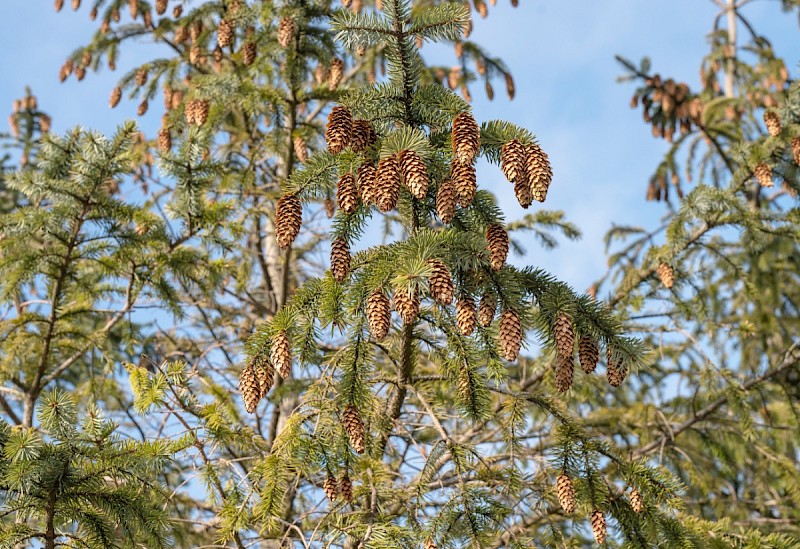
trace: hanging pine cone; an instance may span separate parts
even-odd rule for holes
[[[595,371],[599,358],[599,348],[596,340],[589,336],[584,336],[580,339],[579,346],[579,358],[583,371],[588,374]]]
[[[183,91],[179,90],[174,90],[171,97],[171,109],[177,109],[183,102],[184,95]]]
[[[441,260],[433,259],[428,262],[432,269],[432,273],[429,279],[429,285],[431,296],[439,303],[446,306],[452,304],[454,293],[454,286],[450,272],[446,265]]]
[[[350,443],[356,453],[363,454],[365,450],[365,432],[363,423],[357,408],[348,404],[343,413],[343,423],[349,437]]]
[[[571,388],[573,382],[574,368],[573,356],[557,356],[556,361],[555,383],[557,391],[561,393],[565,392]]]
[[[137,109],[137,114],[138,116],[142,116],[147,113],[148,107],[148,101],[144,99],[139,105]]]
[[[487,243],[490,253],[490,263],[492,270],[497,271],[501,270],[507,258],[509,250],[509,237],[502,225],[495,223],[488,226],[486,232],[486,237]]]
[[[109,102],[110,108],[115,108],[119,103],[122,95],[122,91],[120,87],[115,87],[112,91]]]
[[[630,494],[630,502],[632,509],[635,513],[640,513],[643,509],[643,500],[641,494],[637,489],[633,488]]]
[[[274,383],[274,371],[267,361],[263,361],[260,367],[255,367],[255,372],[259,383],[261,398],[265,397],[273,385]]]
[[[417,152],[409,150],[403,150],[399,155],[400,170],[406,186],[410,193],[417,199],[424,199],[427,194],[429,182],[426,165]]]
[[[390,303],[388,298],[381,289],[374,289],[371,293],[367,300],[366,311],[369,324],[369,331],[376,341],[380,341],[384,339],[388,333],[390,327],[391,321]]]
[[[607,532],[606,521],[603,512],[599,510],[594,510],[591,515],[591,521],[592,529],[596,542],[600,545],[605,543]]]
[[[377,168],[375,200],[379,209],[382,213],[386,213],[396,207],[399,196],[401,181],[398,161],[395,155],[390,155],[380,161]]]
[[[174,32],[174,36],[173,40],[176,45],[180,45],[186,41],[189,37],[189,33],[188,29],[184,26],[178,26]]]
[[[335,280],[338,282],[344,281],[350,270],[350,264],[351,258],[348,243],[343,237],[337,237],[332,241],[331,258],[331,271]]]
[[[288,17],[284,17],[279,20],[277,35],[279,45],[284,48],[287,48],[294,38],[296,30],[296,26],[294,20]]]
[[[274,366],[283,379],[288,379],[291,373],[292,362],[291,347],[287,332],[282,330],[277,333],[272,342],[270,353],[270,361]]]
[[[161,128],[158,133],[158,146],[161,152],[165,153],[171,150],[172,145],[171,136],[169,129],[165,128]]]
[[[369,121],[361,119],[353,120],[352,136],[351,147],[354,152],[361,152],[367,149],[374,141],[375,133]]]
[[[575,509],[575,494],[573,484],[571,478],[566,473],[562,473],[557,478],[557,491],[559,502],[565,513],[572,514]]]
[[[168,3],[168,0],[156,0],[155,3],[155,9],[157,14],[159,15],[163,15],[166,11]]]
[[[456,190],[452,180],[449,178],[444,178],[439,186],[436,198],[436,206],[437,214],[443,224],[449,224],[453,219],[455,215],[456,199]]]
[[[619,387],[622,383],[627,375],[627,371],[619,358],[615,356],[613,349],[609,346],[607,350],[606,360],[607,364],[607,379],[609,384],[614,387]]]
[[[364,205],[368,207],[375,201],[376,187],[376,176],[377,172],[375,167],[371,162],[366,162],[358,168],[357,175],[358,189],[361,201]]]
[[[451,171],[450,176],[454,185],[459,204],[463,207],[467,207],[472,203],[477,189],[476,174],[473,164],[464,164],[454,160],[451,166]]]
[[[244,44],[242,51],[242,61],[245,66],[252,65],[255,61],[257,54],[257,46],[255,42],[249,41]]]
[[[203,125],[206,121],[208,117],[210,109],[210,105],[208,101],[195,99],[188,102],[185,111],[185,118],[187,123],[199,126]]]
[[[329,197],[326,197],[324,204],[324,208],[328,219],[332,218],[335,214],[336,206],[335,202]]]
[[[352,173],[345,173],[339,180],[337,184],[337,202],[340,209],[348,215],[353,213],[357,210],[359,198],[355,183],[355,179]]]
[[[475,328],[477,320],[477,312],[475,303],[473,299],[468,297],[465,297],[457,301],[456,306],[456,320],[460,333],[465,336],[470,336],[473,332]]]
[[[423,549],[438,549],[438,548],[434,541],[430,538],[429,538],[425,540],[424,544]]]
[[[341,82],[344,75],[344,62],[338,58],[334,58],[331,62],[330,68],[328,74],[328,86],[330,91],[335,90]]]
[[[261,398],[261,389],[252,363],[248,363],[241,372],[239,379],[239,390],[242,396],[245,409],[247,413],[252,413],[256,410],[257,405]]]
[[[296,136],[293,140],[293,146],[295,155],[299,162],[303,163],[307,162],[308,158],[308,148],[306,143],[304,139],[300,136]]]
[[[411,324],[415,321],[419,312],[420,304],[419,294],[415,291],[413,295],[411,295],[405,290],[400,289],[395,292],[393,298],[393,309],[398,312],[404,324]]]
[[[531,186],[526,179],[521,179],[514,183],[514,189],[515,195],[520,205],[525,209],[526,209],[532,204],[533,198],[531,191]]]
[[[224,48],[230,46],[233,40],[234,32],[234,28],[230,21],[226,19],[221,19],[218,26],[217,35],[217,42],[220,48]]]
[[[299,233],[302,220],[302,205],[298,197],[290,193],[286,193],[279,199],[276,210],[275,228],[277,243],[281,249],[286,249],[291,245]]]
[[[793,159],[796,165],[800,166],[800,137],[794,137],[791,141],[791,148],[793,156]]]
[[[517,313],[511,309],[507,309],[503,313],[500,320],[499,333],[499,341],[501,350],[501,354],[507,361],[513,361],[517,359],[521,348],[522,336],[521,324],[520,319]]]
[[[762,162],[757,165],[754,170],[754,174],[758,180],[759,184],[763,187],[773,187],[774,184],[772,176],[772,171],[768,164]]]
[[[557,350],[557,355],[561,357],[568,357],[572,358],[574,350],[574,334],[572,318],[567,313],[560,311],[556,316],[553,327],[553,331]]]
[[[147,83],[148,77],[148,71],[144,68],[139,68],[135,74],[135,82],[137,86],[143,86]]]
[[[774,137],[780,135],[782,129],[781,124],[780,118],[776,112],[771,110],[766,110],[763,115],[765,124],[767,128],[769,135]]]
[[[329,475],[323,483],[323,490],[327,498],[332,502],[336,500],[338,493],[338,485],[336,479],[330,476]]]
[[[326,126],[325,137],[329,152],[333,154],[337,154],[343,150],[350,144],[352,135],[353,123],[352,116],[348,108],[344,106],[337,106],[332,109]]]
[[[138,10],[138,0],[129,0],[128,5],[129,3],[129,9],[131,17],[131,18],[135,20],[138,16],[139,11]]]
[[[54,3],[55,10],[56,12],[60,12],[62,9],[64,4],[64,0],[55,0],[55,5]]]
[[[352,483],[347,472],[345,472],[342,476],[339,482],[339,491],[341,494],[344,501],[349,503],[353,501]]]
[[[480,301],[478,313],[478,320],[482,327],[487,327],[493,322],[496,311],[497,302],[493,293],[487,291],[483,295]]]
[[[531,188],[532,197],[539,202],[544,202],[553,176],[552,169],[547,155],[536,143],[530,144],[526,147],[526,163],[528,178]]]
[[[674,282],[674,269],[666,263],[660,262],[657,268],[657,273],[660,279],[663,286],[668,289],[672,289]]]
[[[501,155],[501,168],[505,176],[509,182],[515,183],[519,181],[527,183],[527,179],[526,148],[517,140],[515,139],[502,146]]]
[[[172,14],[174,19],[179,19],[183,12],[183,8],[181,4],[174,6]]]
[[[462,164],[472,164],[477,156],[480,146],[480,128],[472,115],[468,112],[462,112],[453,120],[452,139],[452,146],[454,159]]]

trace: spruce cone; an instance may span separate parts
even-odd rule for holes
[[[439,303],[446,306],[452,304],[454,293],[454,286],[450,272],[446,265],[441,261],[437,259],[433,259],[428,261],[432,268],[432,273],[429,279],[429,285],[431,296]]]
[[[352,214],[357,210],[359,198],[355,183],[355,179],[352,173],[345,173],[339,180],[337,184],[337,202],[340,209],[347,214]]]
[[[175,19],[179,19],[181,16],[183,12],[183,8],[181,4],[177,5],[173,8],[172,17]]]
[[[657,268],[657,273],[660,279],[663,286],[668,289],[672,289],[674,282],[674,272],[673,268],[669,265],[663,262],[660,262]]]
[[[793,156],[794,161],[796,165],[800,166],[800,137],[794,137],[791,141],[791,148]]]
[[[298,197],[290,193],[286,193],[279,199],[276,210],[275,228],[277,243],[281,249],[286,249],[291,245],[299,233],[302,221],[302,205]]]
[[[464,164],[454,160],[451,166],[451,172],[450,176],[453,182],[459,203],[462,207],[467,207],[472,203],[477,189],[476,174],[473,164]]]
[[[497,271],[501,270],[507,258],[509,250],[509,237],[502,225],[494,223],[488,226],[486,232],[486,237],[490,254],[490,262],[492,270]]]
[[[128,1],[130,14],[132,19],[136,19],[138,15],[138,0],[130,0]]]
[[[220,48],[224,48],[230,46],[232,42],[234,34],[234,30],[233,26],[229,21],[225,19],[221,19],[218,26],[217,35],[217,42]]]
[[[302,137],[298,136],[293,139],[293,146],[295,155],[299,162],[303,163],[307,162],[308,158],[308,150],[307,145],[305,141]]]
[[[497,303],[493,293],[486,291],[482,297],[479,305],[478,316],[478,320],[482,327],[488,327],[492,322],[496,313]]]
[[[393,309],[398,312],[404,324],[410,324],[414,322],[419,312],[420,302],[419,295],[415,291],[413,296],[404,290],[398,290],[394,292],[393,301]]]
[[[599,348],[596,340],[589,336],[584,336],[580,339],[579,346],[579,358],[583,371],[588,374],[594,372],[597,366],[599,359]]]
[[[332,109],[326,126],[325,137],[328,147],[329,152],[333,154],[337,154],[343,150],[349,145],[351,141],[353,125],[352,116],[348,108],[344,106],[337,106]]]
[[[462,112],[453,120],[452,139],[452,145],[454,160],[462,164],[472,164],[478,154],[480,145],[480,129],[477,123],[473,117],[469,112]]]
[[[341,494],[344,501],[348,502],[352,502],[353,498],[352,487],[352,483],[346,471],[342,476],[339,482],[339,491]]]
[[[514,183],[519,182],[523,182],[527,183],[526,148],[517,140],[515,139],[502,146],[501,159],[501,168],[508,181]]]
[[[375,200],[379,209],[382,213],[386,213],[395,208],[399,197],[399,192],[401,184],[399,166],[398,160],[394,154],[381,160],[378,165],[376,179],[376,185]]]
[[[257,55],[257,46],[255,42],[249,41],[244,44],[242,51],[242,61],[245,66],[248,66],[254,63]]]
[[[562,473],[557,478],[557,493],[560,504],[565,513],[570,514],[574,512],[575,508],[575,494],[573,484],[571,478],[566,473]]]
[[[507,309],[503,313],[501,317],[499,329],[499,341],[501,349],[501,354],[507,361],[513,361],[517,359],[521,348],[522,336],[521,324],[520,319],[517,313],[511,309]]]
[[[143,86],[147,83],[148,77],[148,71],[144,68],[139,68],[135,74],[135,82],[137,86]]]
[[[338,487],[336,479],[330,476],[328,476],[323,484],[323,490],[327,498],[332,502],[336,500],[338,493]]]
[[[260,386],[252,363],[248,363],[242,371],[239,378],[239,389],[242,396],[243,402],[247,413],[253,413],[262,396]]]
[[[189,35],[188,29],[184,26],[179,26],[181,27],[176,28],[174,32],[174,36],[173,40],[176,45],[179,45],[183,43],[188,39]]]
[[[257,377],[262,398],[266,396],[274,383],[274,369],[265,361],[260,367],[256,367],[255,372]]]
[[[592,529],[596,542],[600,545],[605,543],[607,532],[606,521],[603,512],[599,510],[594,510],[591,515],[591,521]]]
[[[288,17],[283,17],[279,22],[277,36],[278,42],[283,48],[287,48],[294,38],[296,30],[296,26],[294,20]]]
[[[341,59],[335,58],[331,61],[330,69],[328,75],[328,86],[331,91],[335,90],[340,84],[344,74],[344,63]]]
[[[769,135],[774,137],[780,135],[782,128],[780,119],[777,113],[773,111],[769,110],[764,112],[764,121],[768,131]]]
[[[427,194],[429,182],[426,165],[417,152],[409,150],[404,150],[399,155],[400,170],[406,186],[411,194],[419,200],[424,199]]]
[[[356,453],[363,454],[365,450],[365,432],[363,423],[358,409],[351,405],[348,405],[343,412],[343,423],[349,437],[350,443]]]
[[[167,8],[168,2],[168,0],[156,0],[155,3],[155,9],[157,14],[162,16],[165,12]]]
[[[366,162],[359,167],[357,172],[358,188],[361,201],[364,205],[368,207],[375,201],[376,190],[376,178],[377,172],[375,167],[371,162]]]
[[[560,311],[556,317],[553,328],[557,352],[558,357],[567,357],[572,358],[574,351],[574,333],[572,319],[567,313]]]
[[[332,241],[331,258],[331,271],[335,280],[338,282],[344,281],[350,270],[350,264],[351,258],[348,243],[343,237],[337,237]]]
[[[423,549],[438,549],[438,548],[434,541],[430,538],[429,538],[425,540],[423,547]]]
[[[172,145],[171,136],[170,131],[166,128],[161,128],[158,133],[158,146],[161,152],[165,153],[171,149]]]
[[[573,382],[574,368],[573,356],[562,356],[558,355],[556,359],[556,366],[555,383],[557,391],[561,393],[565,392],[571,388]]]
[[[468,297],[466,297],[459,300],[456,305],[456,320],[460,333],[465,336],[470,336],[473,332],[475,328],[477,320],[477,315],[476,306],[474,300]]]
[[[369,121],[361,119],[353,120],[351,148],[355,152],[361,152],[365,150],[374,143],[377,137]]]
[[[208,101],[195,99],[188,102],[185,109],[185,118],[187,123],[199,126],[205,123],[208,117],[210,109],[210,105]]]
[[[449,224],[453,219],[455,215],[456,197],[456,191],[452,180],[446,177],[439,186],[436,198],[436,206],[437,214],[443,224]]]
[[[532,197],[539,202],[544,202],[553,176],[552,169],[547,154],[536,144],[531,144],[526,147],[526,163],[528,178],[531,188]]]
[[[54,3],[55,10],[56,12],[60,12],[62,9],[64,4],[64,0],[55,0],[55,5]]]
[[[287,332],[282,330],[276,334],[272,342],[270,353],[270,361],[275,367],[283,379],[288,379],[291,373],[292,363],[291,347]]]
[[[327,218],[331,218],[335,215],[336,205],[330,197],[326,197],[324,202],[324,206]]]
[[[641,494],[637,489],[633,488],[630,495],[630,501],[632,509],[635,513],[640,513],[643,509],[643,500]]]
[[[109,102],[111,108],[115,108],[119,103],[122,95],[122,91],[120,87],[115,87],[112,91]]]
[[[767,164],[762,162],[757,165],[754,170],[754,174],[758,180],[759,184],[763,187],[773,187],[774,183],[772,177],[772,170]]]
[[[380,341],[384,339],[388,333],[391,321],[390,303],[388,298],[379,288],[372,291],[367,301],[366,307],[366,311],[369,323],[369,330],[375,340]]]
[[[620,360],[614,356],[614,352],[612,348],[608,346],[606,355],[607,363],[607,377],[608,383],[614,387],[619,387],[622,383],[627,375],[627,371]]]
[[[531,187],[527,180],[521,180],[514,183],[514,191],[518,201],[521,206],[526,209],[532,204],[533,200],[533,196],[531,192]]]

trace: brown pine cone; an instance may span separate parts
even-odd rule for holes
[[[430,538],[429,538],[425,540],[423,547],[423,549],[438,549],[438,548],[434,541]]]
[[[286,17],[280,19],[278,26],[277,37],[279,45],[284,48],[287,48],[294,38],[296,31],[296,25],[293,19]]]
[[[217,42],[220,48],[224,48],[230,46],[233,40],[234,32],[234,28],[231,22],[226,19],[221,19],[218,26],[217,35]]]
[[[283,379],[288,379],[291,373],[292,363],[291,347],[287,332],[282,330],[277,333],[272,342],[270,353],[270,361]]]
[[[347,241],[342,237],[337,237],[332,241],[331,256],[331,271],[334,278],[337,282],[343,282],[349,273],[351,260],[349,248]]]
[[[453,120],[452,139],[452,145],[454,160],[461,164],[472,164],[477,156],[480,146],[480,128],[472,115],[468,112],[462,112]]]
[[[64,0],[55,0],[55,5],[54,3],[55,10],[56,12],[60,12],[62,9],[64,4]]]
[[[372,145],[377,140],[377,135],[372,127],[371,123],[368,120],[358,119],[353,121],[351,148],[355,152],[362,152]]]
[[[560,311],[556,316],[553,327],[553,330],[556,346],[558,356],[572,358],[574,351],[574,332],[572,318],[567,313]]]
[[[490,254],[490,263],[492,270],[497,271],[501,270],[507,258],[509,250],[509,237],[502,225],[495,223],[488,226],[486,232],[486,238]]]
[[[606,356],[607,360],[607,377],[608,383],[614,387],[619,387],[624,380],[627,374],[627,370],[624,366],[611,347],[608,347]]]
[[[148,101],[144,99],[139,105],[137,109],[137,115],[140,116],[144,116],[146,113],[148,109]]]
[[[766,110],[763,115],[765,124],[767,128],[769,135],[774,137],[780,135],[782,128],[780,119],[777,113],[771,110]]]
[[[331,62],[330,68],[328,74],[328,86],[330,91],[336,90],[341,82],[344,75],[344,62],[338,58],[334,58]]]
[[[348,215],[354,213],[358,207],[359,198],[355,183],[355,179],[352,173],[345,173],[339,180],[337,184],[337,202],[340,209]]]
[[[473,332],[475,328],[477,320],[477,312],[475,303],[473,299],[469,297],[465,297],[457,301],[456,306],[456,320],[460,333],[465,336],[470,336]]]
[[[259,384],[260,392],[262,398],[266,396],[274,383],[274,368],[265,360],[261,361],[261,365],[255,367],[255,371]]]
[[[158,146],[161,152],[165,153],[171,150],[172,145],[171,136],[169,129],[165,128],[161,128],[158,133]]]
[[[483,295],[480,301],[478,313],[478,320],[482,327],[488,327],[492,322],[496,313],[497,303],[493,293],[487,291]]]
[[[583,371],[588,374],[594,372],[597,366],[599,359],[599,348],[596,340],[589,336],[584,336],[580,339],[579,346],[579,358]]]
[[[306,142],[301,136],[297,136],[293,138],[293,146],[295,155],[297,159],[300,163],[304,163],[308,161],[308,148]]]
[[[275,228],[277,243],[281,249],[286,249],[291,245],[299,233],[302,221],[302,205],[298,197],[290,193],[286,193],[279,199],[276,210]]]
[[[754,174],[758,180],[759,184],[763,187],[769,188],[774,186],[772,175],[772,170],[767,164],[762,162],[757,165],[754,170]]]
[[[449,224],[453,219],[455,215],[456,199],[456,190],[452,180],[446,177],[439,186],[436,198],[436,206],[437,214],[443,224]]]
[[[185,114],[187,123],[196,125],[197,126],[202,126],[207,121],[210,110],[210,103],[205,100],[196,100],[190,100],[187,106]]]
[[[565,392],[571,388],[573,382],[574,368],[573,356],[557,356],[556,361],[556,366],[555,383],[557,391],[561,393]]]
[[[557,493],[560,504],[565,513],[570,514],[574,512],[575,508],[575,494],[573,484],[571,478],[566,473],[562,473],[557,478]]]
[[[365,432],[363,423],[357,408],[349,404],[344,410],[342,419],[344,427],[348,434],[351,445],[356,453],[363,454],[365,450]]]
[[[607,532],[606,521],[603,512],[599,510],[594,510],[591,515],[591,521],[592,529],[596,542],[600,545],[605,543]]]
[[[239,390],[242,396],[245,409],[247,413],[253,413],[262,396],[258,380],[252,363],[248,363],[241,372],[239,379]]]
[[[147,83],[148,77],[148,71],[144,68],[139,68],[135,74],[135,82],[137,86],[143,86]]]
[[[522,179],[514,183],[514,189],[515,195],[520,205],[526,210],[532,203],[533,199],[531,192],[531,187],[527,180],[528,179]]]
[[[657,268],[657,273],[660,279],[663,286],[668,289],[672,288],[674,284],[674,269],[666,263],[660,262]]]
[[[251,65],[255,62],[257,54],[257,46],[255,42],[249,41],[244,44],[242,51],[242,61],[245,66]]]
[[[643,509],[643,499],[641,494],[636,488],[632,488],[630,495],[630,501],[632,509],[635,513],[640,513]]]
[[[111,108],[115,108],[119,103],[122,95],[122,91],[120,87],[115,87],[112,91],[109,102]]]
[[[130,0],[128,1],[131,18],[135,20],[138,16],[139,11],[138,10],[139,6],[138,5],[138,0]]]
[[[391,155],[381,160],[378,165],[376,179],[376,185],[375,200],[379,209],[382,213],[386,213],[396,207],[399,196],[401,181],[398,161],[395,155]]]
[[[791,148],[793,156],[793,159],[796,165],[800,166],[800,137],[794,137],[791,141]]]
[[[178,4],[180,5],[176,5],[173,9],[172,15],[174,19],[179,19],[183,13],[183,9],[182,5]]]
[[[177,109],[183,102],[184,95],[183,91],[179,90],[174,90],[171,97],[171,109]]]
[[[188,29],[184,26],[178,26],[174,32],[174,36],[173,40],[176,45],[180,45],[187,41],[189,37],[189,33]]]
[[[507,309],[503,313],[501,317],[499,329],[499,342],[501,350],[501,354],[507,361],[513,361],[517,359],[521,348],[522,336],[522,332],[520,319],[517,313],[511,309]]]
[[[328,147],[328,151],[333,154],[338,154],[350,144],[353,126],[352,116],[348,108],[344,106],[336,106],[331,110],[326,127],[325,137]]]
[[[401,174],[406,186],[411,194],[419,200],[424,199],[427,194],[429,182],[426,165],[417,152],[409,150],[404,150],[399,155],[399,161]]]
[[[174,92],[168,83],[163,89],[164,101],[164,106],[167,111],[172,110],[172,96]]]
[[[371,293],[367,300],[366,311],[369,323],[369,330],[375,340],[380,341],[384,339],[388,333],[391,323],[391,318],[390,303],[388,297],[379,289],[375,289]]]
[[[474,198],[477,188],[476,173],[473,164],[462,164],[454,160],[451,166],[450,178],[452,179],[458,199],[459,203],[462,207],[468,207]]]
[[[445,263],[437,259],[432,259],[427,262],[432,267],[432,273],[429,279],[429,287],[432,298],[444,306],[452,304],[454,293],[454,286],[451,274]]]
[[[330,476],[329,475],[323,483],[323,490],[325,494],[329,501],[334,502],[338,495],[338,485],[336,479]]]
[[[502,146],[501,157],[501,168],[505,176],[509,182],[515,183],[519,181],[528,184],[527,178],[526,149],[518,140],[515,139]]]
[[[324,202],[324,206],[326,213],[327,218],[331,218],[335,215],[336,205],[333,200],[329,197],[327,197]]]
[[[377,190],[376,185],[376,179],[377,171],[374,165],[370,162],[366,162],[359,167],[357,172],[358,188],[361,201],[367,207],[375,202],[375,195]]]
[[[412,296],[405,290],[400,289],[395,292],[393,298],[393,309],[398,312],[404,324],[410,324],[414,322],[419,312],[420,304],[419,294],[416,291]]]
[[[346,471],[342,476],[339,482],[339,492],[341,493],[343,500],[349,503],[353,501],[352,483]]]
[[[167,8],[168,2],[168,0],[156,0],[155,3],[155,9],[157,14],[162,16],[165,12]]]
[[[540,202],[544,202],[553,176],[552,169],[547,155],[536,143],[527,145],[526,150],[526,165],[528,178],[531,188],[531,193],[534,199]]]

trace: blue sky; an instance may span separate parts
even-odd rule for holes
[[[578,242],[562,244],[556,251],[545,252],[534,242],[526,243],[527,256],[514,262],[542,266],[581,291],[606,271],[603,236],[612,223],[653,227],[665,212],[663,204],[644,202],[645,185],[668,145],[652,138],[638,111],[630,110],[628,103],[635,86],[614,81],[622,71],[613,58],[616,53],[637,61],[648,54],[656,71],[697,86],[699,61],[707,49],[706,38],[717,10],[712,0],[607,0],[600,2],[569,0],[522,0],[515,10],[507,0],[498,0],[488,19],[476,21],[472,39],[505,60],[515,76],[517,96],[510,102],[498,85],[495,101],[489,102],[480,88],[473,89],[475,115],[478,120],[508,119],[533,131],[552,160],[555,175],[545,208],[565,210],[568,218],[579,226],[585,236]],[[88,20],[88,6],[73,14],[68,5],[57,15],[50,0],[3,0],[0,4],[0,19],[6,22],[0,52],[1,73],[0,104],[10,112],[12,101],[23,94],[25,85],[31,85],[43,109],[53,117],[55,131],[61,132],[79,123],[109,133],[125,118],[135,118],[136,103],[123,101],[115,111],[108,108],[108,96],[117,79],[153,46],[123,49],[116,73],[89,74],[80,84],[72,77],[64,84],[58,83],[58,69],[70,52],[87,41],[95,26]],[[744,10],[758,30],[771,38],[779,55],[785,55],[791,72],[796,71],[800,44],[796,16],[783,14],[777,1],[765,0],[750,3]],[[479,171],[479,185],[497,192],[510,219],[524,214],[498,168],[483,166]],[[160,105],[140,122],[150,136],[159,124]],[[427,45],[422,54],[439,55]]]

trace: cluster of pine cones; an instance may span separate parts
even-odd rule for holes
[[[660,75],[656,74],[646,79],[645,88],[634,95],[631,100],[631,107],[636,108],[641,100],[644,120],[652,125],[653,136],[663,138],[669,142],[673,141],[675,133],[678,129],[684,135],[691,132],[693,123],[697,123],[702,115],[703,105],[699,97],[693,96],[686,83],[676,83],[672,78],[662,82]]]
[[[527,209],[533,201],[544,202],[553,176],[552,169],[547,154],[535,143],[524,145],[519,141],[515,139],[503,145],[501,155],[501,167],[505,176],[514,186],[514,191],[520,205]]]

